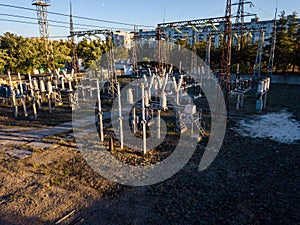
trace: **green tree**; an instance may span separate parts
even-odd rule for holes
[[[52,42],[52,46],[53,50],[52,55],[53,53],[52,61],[53,59],[52,65],[53,63],[55,68],[60,68],[65,66],[66,64],[66,62],[71,62],[72,58],[71,57],[71,44],[69,41],[65,41],[61,40],[60,41],[56,41]]]
[[[291,41],[292,47],[291,51],[293,51],[293,53],[291,55],[291,62],[292,70],[293,74],[295,72],[295,68],[297,64],[297,44],[298,46],[297,37],[297,31],[299,27],[299,25],[297,21],[297,13],[295,12],[293,12],[291,16],[290,14],[287,18],[288,18],[288,36],[290,43]]]
[[[293,21],[295,19],[296,15],[296,14],[288,17],[285,15],[285,11],[282,11],[280,17],[278,24],[277,40],[275,53],[275,57],[276,73],[279,69],[280,70],[284,73],[286,73],[292,64],[294,60],[294,55],[296,48],[296,40],[295,25]],[[292,25],[291,23],[292,20]]]
[[[91,40],[83,39],[78,45],[78,57],[83,59],[84,61],[83,65],[87,68],[88,67],[92,65],[95,62],[101,59],[101,57],[103,50],[102,44],[100,40]]]

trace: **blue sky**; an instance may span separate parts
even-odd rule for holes
[[[165,17],[165,22],[172,21],[198,19],[202,18],[224,16],[226,0],[223,0],[168,0],[153,0],[149,1],[141,0],[132,0],[128,1],[120,0],[72,0],[73,8],[73,14],[78,16],[89,17],[135,24],[141,24],[153,26],[162,22]],[[246,11],[252,13],[257,13],[262,20],[273,18],[276,6],[276,2],[278,1],[278,12],[284,9],[288,15],[295,11],[300,15],[300,1],[298,0],[252,0],[255,6],[254,8],[246,7]],[[38,25],[23,24],[1,21],[1,19],[24,20],[33,22],[37,21],[10,17],[0,15],[0,35],[8,31],[19,35],[28,36],[39,36]],[[69,0],[52,0],[49,9],[50,12],[59,12],[69,14]],[[12,14],[30,17],[36,17],[35,11],[29,11],[9,8],[0,6],[0,14]],[[132,26],[115,25],[113,24],[90,21],[74,18],[74,24],[78,23],[96,26],[113,28],[118,27],[132,29]],[[31,0],[0,0],[0,4],[16,5],[35,9],[31,4]],[[50,22],[50,30],[51,36],[67,36],[69,31],[67,28],[62,28],[52,27]],[[68,22],[69,18],[49,14],[49,19]],[[80,27],[75,25],[75,30],[98,29],[95,27]],[[237,8],[233,8],[234,13]],[[233,3],[238,0],[232,0]]]

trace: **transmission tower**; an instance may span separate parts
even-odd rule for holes
[[[74,32],[74,28],[72,12],[72,1],[70,0],[70,29],[71,45],[72,62],[71,68],[75,70],[76,72],[78,68],[77,67],[77,54],[75,40]]]
[[[48,20],[48,7],[52,5],[50,5],[50,0],[40,0],[42,1],[37,0],[33,0],[32,3],[33,6],[36,6],[37,16],[39,26],[40,36],[44,41],[45,43],[45,62],[44,69],[49,68],[50,57],[52,57],[52,53],[51,55],[52,49],[52,48],[51,44],[49,49],[49,36],[50,34]]]
[[[240,63],[242,63],[242,52],[244,47],[245,41],[245,33],[246,29],[245,24],[245,16],[252,16],[256,14],[245,13],[245,5],[250,5],[251,8],[253,5],[254,4],[250,1],[240,0],[236,3],[232,4],[233,6],[236,5],[238,6],[236,17],[235,25],[237,46],[237,53],[238,51],[237,58],[237,68],[236,77],[239,78],[240,76]]]
[[[109,84],[108,92],[112,98],[114,98],[118,90],[117,89],[118,80],[117,79],[115,67],[114,48],[115,45],[114,40],[114,34],[112,30],[111,32],[106,35],[106,42],[108,45],[109,49],[107,53],[106,53],[108,61],[108,65],[109,77],[108,86]]]
[[[198,64],[197,66],[197,60],[196,53],[197,55],[196,42],[196,37],[197,36],[193,35],[192,44],[192,51],[193,55],[192,53],[191,66],[191,71],[194,75],[196,72]]]
[[[137,33],[137,26],[134,26],[134,32],[133,41],[133,45],[131,46],[132,52],[132,57],[131,55],[132,59],[133,71],[134,75],[137,75],[138,71],[137,58],[137,37],[136,39]]]
[[[245,17],[248,16],[256,16],[256,14],[245,12],[245,7],[246,5],[250,5],[250,7],[252,7],[254,6],[252,2],[250,1],[240,0],[236,3],[232,4],[232,6],[233,6],[237,5],[238,7],[236,16],[235,27],[236,33],[240,36],[240,40],[239,39],[238,42],[240,41],[240,45],[241,49],[243,48],[246,27],[245,26]]]
[[[231,4],[231,0],[227,0],[226,5],[225,17],[224,28],[224,32],[223,45],[221,62],[220,79],[220,83],[225,100],[227,111],[228,113],[229,109],[230,91],[230,78],[231,58],[231,46],[232,38],[231,34],[232,30],[231,13],[231,9],[232,5]]]
[[[276,23],[277,17],[277,7],[275,11],[274,25],[272,41],[272,44],[269,58],[268,67],[267,71],[268,75],[272,75],[273,71],[274,62],[275,52],[276,45],[277,33],[276,34],[277,30],[277,21]]]
[[[40,33],[41,38],[48,39],[50,34],[48,24],[48,7],[52,5],[50,5],[50,0],[33,0],[32,3],[32,5],[36,6],[37,15],[39,27]]]

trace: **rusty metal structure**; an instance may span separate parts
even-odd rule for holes
[[[137,36],[136,38],[137,30],[138,30],[137,26],[134,26],[134,33],[133,42],[133,46],[131,46],[131,51],[132,57],[131,55],[133,68],[134,74],[135,75],[139,74],[138,73],[138,65],[137,60],[138,62],[137,55],[137,42],[136,44]]]
[[[232,26],[231,17],[232,19],[231,10],[232,6],[231,4],[231,0],[227,0],[226,5],[225,15],[224,28],[224,35],[223,40],[221,61],[220,76],[220,82],[225,101],[227,112],[229,112],[230,92],[230,79],[231,59],[232,38]]]
[[[238,53],[237,56],[237,64],[236,79],[240,78],[240,64],[242,64],[242,56],[245,42],[247,33],[246,33],[248,29],[245,26],[245,17],[248,16],[256,16],[256,14],[245,12],[245,6],[250,4],[250,8],[254,6],[252,2],[250,1],[240,0],[236,3],[232,4],[232,6],[238,6],[237,12],[236,15],[236,20],[234,25],[236,41],[236,49]]]
[[[256,16],[256,14],[245,12],[245,6],[248,5],[251,7],[253,7],[254,6],[252,2],[250,1],[240,0],[236,3],[233,3],[232,6],[238,6],[237,12],[235,16],[236,20],[235,19],[235,24],[234,26],[236,34],[240,36],[239,37],[240,48],[242,51],[243,47],[245,38],[245,34],[247,30],[247,29],[245,26],[245,17],[252,16]]]

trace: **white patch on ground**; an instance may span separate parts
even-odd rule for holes
[[[298,121],[292,119],[293,114],[286,111],[282,111],[278,113],[272,113],[260,116],[256,116],[252,119],[246,120],[240,120],[238,123],[238,127],[233,128],[238,134],[244,137],[259,138],[268,138],[274,141],[282,143],[290,144],[300,140],[300,125]]]

